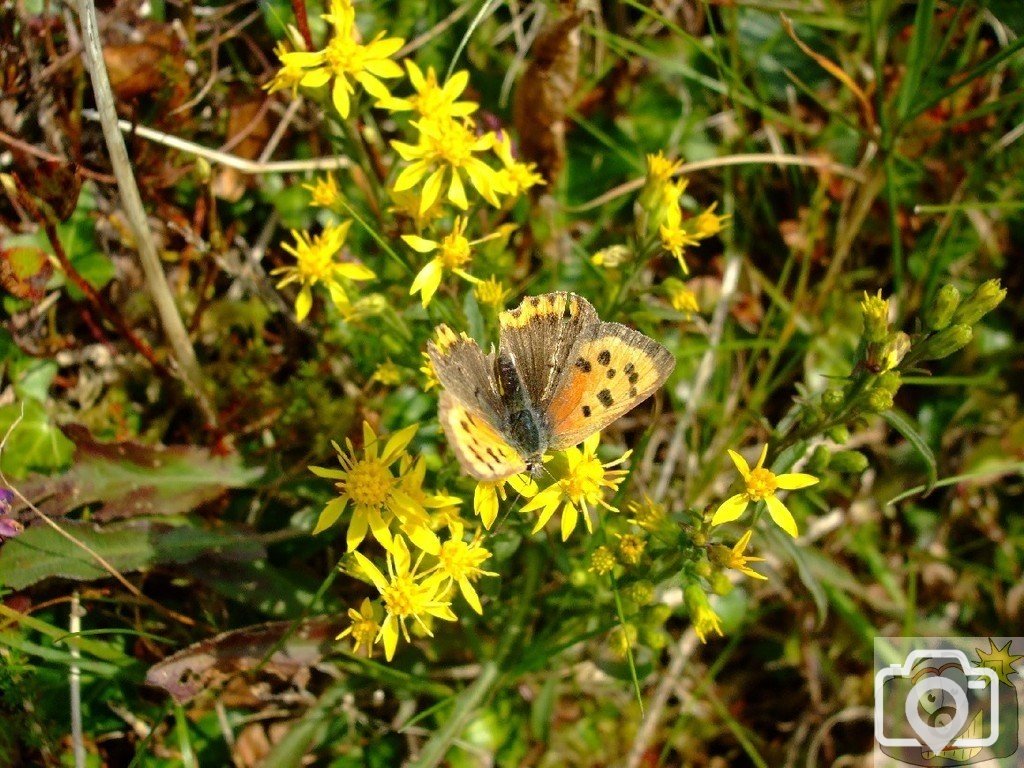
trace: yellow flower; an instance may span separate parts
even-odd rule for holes
[[[378,367],[371,378],[371,382],[378,382],[385,386],[395,386],[402,383],[405,378],[400,367],[390,360],[387,360]]]
[[[537,494],[538,487],[535,481],[527,474],[523,473],[498,481],[482,481],[477,484],[474,493],[474,512],[481,520],[485,528],[489,530],[497,516],[500,502],[507,499],[506,484],[510,486],[520,497],[531,498]]]
[[[662,288],[666,293],[672,308],[683,314],[688,319],[695,313],[699,312],[700,308],[695,293],[682,281],[676,278],[668,277],[662,283]]]
[[[603,545],[596,548],[591,554],[590,561],[589,571],[599,576],[605,575],[609,573],[614,569],[616,562],[614,555],[610,549]]]
[[[452,231],[440,241],[435,241],[414,235],[403,235],[402,239],[417,252],[425,254],[437,251],[437,255],[427,263],[415,277],[410,288],[410,295],[421,294],[422,304],[426,308],[438,288],[445,271],[449,271],[474,284],[480,284],[480,280],[470,274],[464,269],[472,259],[472,246],[506,235],[506,227],[501,227],[496,231],[482,238],[471,241],[464,237],[468,222],[464,217],[456,216]]]
[[[722,545],[715,545],[712,550],[714,558],[717,562],[726,567],[740,572],[752,578],[763,580],[767,580],[767,577],[749,567],[748,563],[764,561],[764,558],[748,556],[744,553],[754,531],[748,530],[731,549]]]
[[[294,99],[297,95],[298,88],[306,73],[303,68],[295,64],[283,64],[271,80],[263,86],[270,94],[282,90],[290,90]],[[290,53],[289,48],[283,41],[279,41],[275,47],[274,51],[279,60],[283,62],[284,56]]]
[[[328,175],[317,179],[313,184],[303,184],[303,188],[311,192],[312,202],[315,206],[329,209],[336,205],[340,198],[340,191],[333,175]]]
[[[335,257],[344,244],[351,222],[346,220],[340,224],[329,226],[320,234],[311,238],[308,233],[291,230],[296,242],[294,246],[284,243],[282,248],[296,258],[296,265],[276,268],[270,274],[284,276],[276,285],[279,289],[294,282],[298,282],[302,285],[294,303],[297,319],[301,322],[308,314],[312,306],[312,287],[321,282],[327,287],[333,301],[338,308],[344,310],[350,303],[342,280],[366,281],[376,277],[375,273],[362,263],[338,261]]]
[[[594,266],[612,269],[616,268],[627,262],[632,255],[632,250],[626,245],[619,244],[606,247],[594,253],[590,260]]]
[[[888,337],[890,308],[889,300],[883,299],[880,289],[876,296],[870,296],[865,292],[861,307],[864,319],[864,332],[868,341],[876,343],[884,341]]]
[[[503,309],[509,293],[502,282],[492,275],[489,279],[477,283],[474,289],[474,293],[478,302],[483,305],[492,307],[496,310]]]
[[[512,152],[511,139],[507,132],[491,133],[494,152],[502,162],[504,168],[498,172],[503,190],[514,199],[532,187],[546,184],[545,178],[538,172],[534,163],[525,163],[517,160]]]
[[[752,471],[745,459],[735,451],[729,450],[729,454],[745,482],[745,491],[728,498],[714,513],[711,524],[717,525],[738,519],[749,503],[764,500],[773,521],[781,528],[795,538],[797,534],[797,528],[793,516],[784,504],[775,495],[777,490],[795,490],[811,486],[819,482],[818,478],[808,474],[794,473],[778,475],[763,467],[768,449],[767,443],[762,450],[757,464]]]
[[[659,186],[663,185],[671,179],[681,170],[683,163],[679,160],[671,160],[665,157],[663,152],[659,151],[657,154],[646,154],[647,168],[647,183]]]
[[[603,464],[596,454],[601,434],[595,433],[584,442],[582,448],[572,447],[565,450],[564,454],[567,464],[566,475],[539,493],[521,509],[524,513],[540,510],[537,521],[532,532],[537,534],[558,510],[562,508],[561,533],[564,542],[576,526],[581,512],[588,532],[592,532],[590,509],[597,506],[602,506],[611,511],[617,511],[603,499],[605,490],[616,490],[623,477],[627,474],[625,470],[609,470],[629,458],[630,450],[614,461]]]
[[[340,495],[328,503],[319,518],[313,534],[326,530],[337,521],[350,502],[354,506],[346,537],[348,550],[353,551],[363,540],[368,530],[387,549],[393,546],[390,525],[396,515],[400,515],[403,519],[416,516],[426,517],[425,509],[402,489],[399,479],[392,473],[391,466],[402,457],[419,427],[415,423],[391,436],[382,452],[378,453],[379,440],[369,423],[364,421],[362,458],[358,458],[351,440],[346,440],[347,451],[343,451],[337,443],[333,444],[343,469],[339,470],[313,466],[309,469],[318,476],[334,480]]]
[[[639,563],[646,546],[646,541],[635,534],[615,534],[619,540],[618,549],[620,557],[625,564],[634,566]]]
[[[451,610],[450,604],[441,598],[443,576],[437,574],[428,577],[417,573],[423,554],[412,564],[408,547],[403,536],[397,535],[387,555],[388,578],[358,550],[354,555],[362,570],[381,594],[386,616],[378,634],[384,645],[386,659],[391,662],[396,649],[400,631],[406,642],[411,642],[406,621],[411,618],[431,637],[432,632],[423,619],[430,616],[454,622],[457,618]]]
[[[428,67],[426,76],[412,59],[406,59],[405,62],[410,82],[415,90],[417,95],[406,97],[391,97],[378,105],[392,111],[414,111],[424,118],[434,120],[442,120],[457,117],[467,117],[478,109],[478,104],[470,101],[458,101],[458,97],[465,91],[469,81],[469,72],[464,70],[454,73],[443,86],[439,85],[436,73],[433,67]]]
[[[717,206],[717,201],[697,216],[694,224],[695,228],[694,236],[700,239],[705,239],[716,235],[722,231],[726,219],[730,218],[730,215],[718,215],[713,212]]]
[[[416,510],[425,509],[425,514],[405,515],[402,520],[402,530],[416,546],[435,556],[441,549],[441,543],[432,529],[434,521],[432,513],[457,511],[461,503],[461,499],[442,493],[429,493],[423,489],[427,461],[422,456],[415,458],[405,454],[400,461],[399,488],[414,501]]]
[[[668,519],[666,506],[655,501],[646,493],[642,502],[632,501],[627,505],[627,510],[635,516],[628,521],[648,531],[654,531],[662,527]]]
[[[403,69],[390,58],[405,44],[401,38],[385,38],[385,32],[381,32],[369,43],[364,45],[359,42],[359,33],[354,24],[354,9],[350,0],[331,0],[331,12],[323,17],[332,24],[334,33],[325,49],[314,52],[295,52],[282,54],[280,58],[285,67],[298,68],[306,70],[300,85],[312,88],[324,86],[333,78],[332,101],[343,120],[350,115],[351,97],[355,90],[353,80],[379,101],[390,99],[390,92],[381,80],[400,77]]]
[[[689,611],[693,628],[702,643],[706,643],[708,635],[713,632],[722,637],[722,631],[719,617],[711,607],[706,594],[698,584],[690,584],[684,591],[684,600]]]
[[[423,374],[424,380],[424,391],[428,392],[432,389],[440,385],[429,354],[425,351],[421,352],[422,364],[418,371]]]
[[[412,124],[419,129],[419,142],[414,145],[398,141],[391,141],[392,146],[409,165],[400,173],[394,184],[395,191],[400,192],[414,187],[426,178],[421,191],[419,212],[422,216],[438,199],[447,182],[447,198],[460,209],[467,210],[468,204],[463,173],[484,199],[497,208],[501,205],[496,193],[503,190],[502,181],[497,172],[475,155],[491,148],[490,136],[478,136],[474,133],[472,120],[465,119],[423,120]]]
[[[682,212],[680,207],[677,203],[668,207],[665,214],[665,222],[660,227],[661,242],[663,249],[671,253],[679,262],[684,274],[688,274],[688,267],[683,257],[683,253],[685,248],[699,243],[699,239],[686,229],[682,222]]]
[[[378,609],[370,600],[364,598],[358,611],[349,607],[347,613],[352,622],[350,626],[340,633],[336,640],[351,635],[354,642],[353,653],[359,653],[361,647],[365,647],[367,657],[371,657],[373,647],[380,629]]]
[[[457,583],[461,593],[473,609],[479,614],[483,613],[479,597],[471,581],[483,576],[498,576],[494,572],[484,571],[481,566],[492,554],[481,546],[481,536],[478,532],[469,543],[463,541],[464,528],[462,522],[454,521],[450,527],[450,539],[442,544],[438,556],[438,562],[431,571],[435,571],[443,576],[442,589],[445,590]]]

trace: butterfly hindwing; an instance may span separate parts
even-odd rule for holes
[[[667,349],[646,335],[620,324],[599,322],[588,327],[572,349],[567,369],[546,410],[551,429],[549,449],[557,450],[578,444],[595,432],[602,429],[645,400],[659,389],[674,368],[675,360]]]
[[[598,323],[596,312],[588,301],[572,293],[556,292],[527,298],[515,309],[502,312],[499,317],[500,333],[499,348],[503,354],[511,354],[534,407],[544,411],[566,370],[572,348],[582,336],[587,328]]]
[[[498,432],[481,413],[468,407],[447,391],[443,391],[440,397],[439,415],[441,424],[449,443],[464,470],[478,480],[487,481],[501,480],[526,470],[526,463],[520,455]]]

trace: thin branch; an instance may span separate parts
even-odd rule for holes
[[[329,157],[290,161],[264,162],[244,158],[211,148],[119,118],[116,122],[116,127],[122,131],[186,153],[250,175],[295,173],[309,171],[347,169],[351,164],[348,157]],[[95,110],[82,110],[83,117],[98,121],[99,117]]]
[[[748,164],[770,164],[782,166],[798,166],[815,168],[852,179],[863,184],[866,178],[860,171],[824,158],[805,157],[797,155],[782,155],[770,153],[749,153],[732,155],[687,163],[680,166],[677,176],[707,169]],[[570,213],[581,213],[598,207],[629,193],[639,190],[646,180],[642,177],[622,184],[583,204],[565,209]]]
[[[99,118],[119,191],[124,212],[135,237],[146,282],[185,383],[211,425],[216,424],[216,415],[204,391],[201,374],[195,353],[169,287],[148,222],[147,217],[119,126],[112,91],[104,61],[94,0],[78,0],[84,54],[92,82]]]
[[[71,733],[75,764],[75,768],[86,768],[86,751],[84,746],[81,701],[81,671],[78,662],[82,653],[76,640],[69,644],[72,661],[69,670]],[[70,609],[69,630],[70,635],[77,636],[81,630],[81,621],[82,611],[77,588],[72,594]]]

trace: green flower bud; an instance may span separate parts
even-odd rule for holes
[[[999,279],[991,279],[976,288],[960,305],[953,316],[952,322],[956,324],[972,325],[997,306],[1005,298],[1007,291],[1001,287]]]
[[[831,388],[822,393],[822,407],[827,413],[834,414],[840,410],[845,400],[844,392],[840,389],[836,388]]]
[[[861,473],[867,469],[869,465],[869,461],[865,455],[859,451],[848,450],[837,452],[831,456],[829,467],[836,472],[848,474],[857,474]]]
[[[864,319],[864,336],[870,343],[880,343],[887,338],[889,331],[889,301],[882,298],[880,290],[876,296],[870,296],[865,292],[864,299],[861,303],[861,308]]]
[[[655,651],[663,650],[671,641],[671,636],[662,629],[658,628],[644,627],[641,631],[641,639],[644,645]]]
[[[971,326],[964,324],[954,324],[926,339],[922,345],[920,352],[921,360],[938,360],[949,356],[964,347],[973,338],[973,332]]]
[[[961,301],[961,294],[955,286],[948,284],[942,287],[931,304],[925,308],[923,315],[925,326],[928,330],[937,331],[944,329],[950,324],[951,320]]]
[[[576,587],[584,587],[590,580],[590,575],[582,568],[575,568],[570,575],[570,583]]]
[[[723,572],[718,572],[711,578],[711,589],[716,595],[723,596],[728,594],[733,590],[733,585],[728,576]]]
[[[672,609],[668,604],[660,603],[650,608],[647,614],[647,620],[650,625],[662,626],[672,616]]]
[[[829,449],[822,445],[818,445],[808,461],[807,470],[810,474],[816,475],[820,475],[829,467],[831,456]]]
[[[892,393],[885,389],[876,387],[871,390],[868,394],[866,403],[869,410],[875,413],[881,413],[892,408],[894,402]]]
[[[890,392],[894,396],[901,386],[901,377],[899,373],[895,371],[888,371],[880,375],[874,387]]]
[[[878,363],[878,368],[883,371],[890,371],[898,366],[912,346],[910,338],[906,333],[900,331],[890,337],[883,346],[880,353]]]
[[[625,597],[640,607],[650,604],[653,599],[654,593],[654,588],[651,582],[643,580],[632,583],[626,586],[623,591]]]
[[[692,542],[695,546],[702,547],[706,545],[708,541],[707,533],[702,532],[695,532],[692,537]]]
[[[637,627],[632,624],[626,623],[627,624],[617,626],[613,629],[609,637],[609,647],[616,656],[623,658],[627,656],[630,648],[635,647],[638,636],[638,632]]]
[[[710,562],[702,559],[697,562],[694,567],[694,572],[699,576],[705,578],[710,578],[713,572],[713,568]]]
[[[826,432],[826,436],[833,441],[839,444],[845,444],[849,439],[849,431],[846,426],[838,425],[831,428]]]

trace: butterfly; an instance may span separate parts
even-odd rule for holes
[[[427,351],[442,389],[438,415],[448,441],[464,470],[479,481],[498,481],[526,471],[538,476],[545,453],[577,445],[647,399],[664,384],[676,362],[665,346],[623,324],[602,322],[590,302],[574,293],[556,292],[527,298],[516,308],[499,314],[499,347],[486,354],[472,338],[441,324]]]

